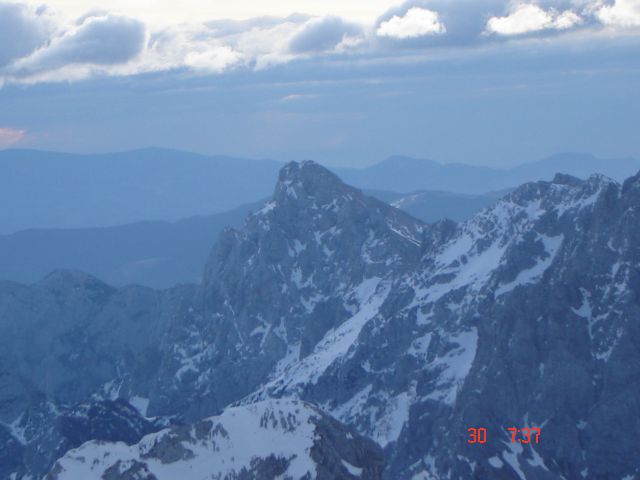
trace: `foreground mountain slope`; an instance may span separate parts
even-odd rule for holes
[[[598,175],[585,181],[558,175],[553,182],[526,184],[489,209],[458,226],[445,222],[430,229],[420,268],[399,278],[380,301],[378,311],[346,347],[339,336],[324,339],[307,358],[271,375],[272,380],[245,401],[272,396],[299,396],[316,404],[388,448],[388,478],[540,478],[619,478],[637,473],[634,433],[640,431],[640,404],[635,400],[640,392],[640,370],[637,277],[640,196],[638,177],[630,179],[623,186]],[[543,427],[543,441],[538,445],[513,444],[506,427]],[[466,432],[469,426],[487,427],[491,441],[486,445],[468,445]],[[334,350],[332,343],[339,344],[341,354],[334,356],[319,376],[314,369],[317,354]],[[621,418],[628,418],[626,431],[620,431]]]
[[[336,176],[313,162],[291,163],[282,170],[272,199],[239,230],[226,230],[212,251],[201,287],[179,287],[161,292],[133,287],[118,290],[78,274],[59,274],[34,287],[9,284],[0,287],[0,324],[4,340],[0,398],[4,424],[12,426],[31,395],[42,394],[54,406],[86,399],[123,399],[139,406],[140,414],[193,425],[205,417],[276,400],[302,399],[372,440],[385,450],[386,479],[529,479],[620,478],[638,476],[635,436],[640,429],[640,330],[638,311],[640,247],[640,175],[621,184],[597,175],[584,180],[559,174],[553,181],[526,184],[460,225],[447,220],[429,226],[342,183]],[[30,443],[0,428],[7,449],[28,459],[38,448],[52,454],[47,442]],[[512,443],[507,427],[541,427],[540,443]],[[487,444],[468,444],[468,427],[487,427]],[[137,447],[120,450],[137,460]],[[25,339],[18,325],[28,325]],[[39,365],[54,365],[42,374]],[[70,388],[76,378],[80,388]]]
[[[68,480],[98,478],[121,480],[136,478],[167,480],[186,478],[193,480],[218,479],[272,479],[281,478],[331,480],[339,478],[345,480],[352,479],[375,480],[382,478],[383,462],[381,449],[373,442],[356,434],[312,406],[296,400],[263,401],[249,406],[230,408],[218,416],[207,418],[187,427],[176,427],[146,436],[137,445],[128,446],[123,443],[88,442],[81,447],[71,451],[56,463],[46,480]]]

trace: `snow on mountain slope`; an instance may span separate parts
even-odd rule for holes
[[[260,389],[258,398],[263,395],[277,395],[277,392],[294,389],[298,386],[302,387],[310,383],[312,384],[335,362],[343,361],[354,346],[363,327],[379,313],[379,309],[389,292],[389,282],[381,282],[381,279],[375,277],[365,281],[359,289],[358,293],[362,300],[356,314],[334,329],[329,330],[325,335],[316,345],[310,354],[296,362],[289,362],[282,368],[279,364],[274,371],[273,378],[264,386]]]
[[[55,385],[72,385],[75,371],[65,366],[75,353],[63,339],[84,339],[82,328],[91,328],[90,345],[129,345],[115,372],[86,361],[87,372],[97,371],[99,394],[131,399],[150,416],[164,415],[191,425],[228,407],[246,409],[257,403],[308,401],[385,449],[387,479],[421,478],[454,479],[488,478],[517,479],[621,478],[638,475],[636,431],[640,431],[640,359],[637,348],[640,341],[640,175],[620,185],[599,175],[584,181],[560,174],[553,181],[526,184],[462,224],[445,221],[428,226],[353,189],[315,163],[287,164],[266,207],[249,217],[244,228],[225,232],[211,253],[202,287],[197,291],[178,289],[163,293],[94,288],[93,283],[63,276],[46,286],[47,303],[23,306],[33,287],[7,286],[0,298],[8,311],[28,324],[50,325],[29,313],[53,308],[56,329],[40,332],[34,355],[51,344],[61,351],[60,372],[52,377]],[[515,448],[505,427],[543,427],[542,443]],[[487,427],[490,441],[480,449],[465,442],[469,426]],[[185,437],[187,451],[196,450],[195,427],[175,427],[161,438]],[[20,393],[18,381],[10,372],[18,357],[0,353],[11,361],[0,363],[4,382]],[[356,475],[361,464],[339,455],[328,463]],[[151,468],[136,447],[125,451],[145,465],[131,464],[126,467]],[[42,448],[52,455],[50,444],[33,444],[27,449]],[[83,320],[98,311],[97,323]],[[152,336],[138,339],[139,332],[148,330]],[[120,475],[120,466],[104,465]],[[74,323],[76,312],[89,312]],[[76,391],[55,389],[69,396]]]
[[[351,432],[310,405],[294,400],[270,400],[240,407],[230,407],[218,416],[208,418],[186,427],[176,427],[146,436],[139,443],[129,446],[123,443],[89,442],[69,452],[55,464],[45,480],[70,480],[95,478],[124,479],[137,478],[207,480],[213,478],[223,480],[248,478],[265,479],[285,478],[298,479],[380,479],[382,470],[382,454],[375,444]]]
[[[492,466],[488,461],[493,455],[504,465],[526,465],[527,478],[536,478],[548,470],[554,479],[566,474],[556,459],[563,456],[543,446],[514,451],[492,447],[485,452],[471,451],[463,444],[465,426],[500,418],[490,425],[498,439],[504,436],[502,425],[522,424],[525,414],[535,426],[549,420],[546,410],[562,408],[557,399],[592,387],[585,379],[608,375],[602,366],[591,366],[592,359],[609,359],[631,324],[621,325],[622,318],[630,318],[628,296],[613,304],[598,293],[628,292],[631,285],[620,271],[638,252],[611,249],[624,238],[635,238],[621,219],[635,211],[622,197],[620,185],[599,175],[585,181],[558,175],[553,182],[526,184],[461,225],[437,224],[426,231],[423,257],[418,267],[395,277],[388,290],[375,299],[376,311],[349,341],[348,355],[342,347],[343,336],[326,335],[309,355],[272,374],[273,379],[247,399],[298,396],[321,405],[323,409],[379,443],[389,451],[388,478],[410,478],[414,475],[433,475],[437,478],[467,478]],[[568,382],[565,355],[576,356],[571,339],[549,337],[548,331],[575,331],[581,351],[592,353],[572,359],[570,368],[585,372]],[[573,415],[565,412],[561,418],[547,424],[556,435],[566,437],[564,422]],[[521,389],[519,382],[528,382],[531,391],[519,393],[529,399],[524,403],[513,390]],[[584,469],[589,460],[570,459],[574,468]],[[593,319],[575,326],[573,319],[588,316]],[[605,394],[597,385],[588,398]],[[324,352],[340,352],[327,363]],[[518,474],[504,466],[505,479]],[[594,459],[591,470],[606,469]],[[601,260],[585,264],[590,254]],[[583,416],[588,416],[586,405],[578,406]],[[596,302],[601,318],[592,309]],[[640,227],[636,220],[632,231]],[[349,328],[350,319],[341,328]]]

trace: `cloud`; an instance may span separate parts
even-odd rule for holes
[[[26,56],[44,44],[52,31],[52,24],[43,11],[33,10],[23,5],[8,3],[0,3],[0,67],[6,66],[14,60]]]
[[[16,63],[17,72],[34,73],[46,70],[53,70],[70,65],[92,64],[97,65],[115,65],[127,62],[139,55],[145,45],[145,27],[143,23],[137,20],[125,17],[113,15],[104,16],[89,16],[79,25],[52,39],[50,43]]]
[[[445,25],[440,21],[440,17],[438,13],[428,9],[416,7],[412,7],[402,16],[394,16],[388,20],[382,22],[376,30],[378,36],[395,38],[400,39],[414,38],[429,35],[434,35],[443,34],[447,31]]]
[[[146,48],[139,58],[135,67],[138,72],[161,71],[185,68],[206,73],[218,73],[243,61],[243,54],[222,41],[206,26],[181,25],[154,32],[150,36]]]
[[[442,25],[443,32],[439,34],[430,34],[414,37],[405,37],[400,42],[398,37],[387,37],[376,35],[376,41],[381,48],[390,49],[396,48],[421,50],[437,47],[464,47],[493,40],[484,34],[487,19],[504,10],[505,6],[505,0],[408,0],[407,2],[384,13],[375,24],[374,30],[378,31],[382,25],[391,25],[387,23],[395,17],[405,18],[408,12],[414,8],[436,12],[438,16],[438,23]]]
[[[293,52],[290,47],[291,40],[303,30],[311,18],[304,15],[291,15],[284,18],[262,17],[240,21],[230,20],[222,20],[205,23],[206,29],[196,28],[191,35],[191,40],[182,43],[183,48],[192,49],[194,45],[205,43],[210,45],[225,46],[238,53],[238,61],[234,64],[229,64],[227,69],[236,66],[248,66],[258,70],[289,62],[297,58],[304,56],[303,52]]]
[[[184,64],[196,70],[202,70],[214,72],[220,72],[239,62],[243,58],[240,53],[227,46],[217,46],[203,51],[192,51],[187,54],[184,59]]]
[[[353,23],[347,22],[338,17],[332,16],[322,18],[309,20],[304,26],[302,30],[295,35],[291,40],[289,44],[289,49],[295,53],[321,52],[331,50],[335,48],[339,45],[347,38],[359,36],[362,32],[361,28]]]
[[[571,10],[566,10],[562,12],[558,12],[553,9],[545,10],[539,6],[534,4],[520,4],[509,15],[501,17],[493,17],[489,19],[486,26],[487,32],[506,36],[519,35],[546,30],[563,30],[571,28],[583,22],[581,17]]]
[[[636,27],[640,26],[640,0],[615,0],[614,4],[602,6],[596,13],[596,15],[603,24],[610,26],[617,26],[625,28],[632,27]]]
[[[34,9],[0,1],[0,86],[13,82],[30,83],[53,81],[76,81],[97,76],[127,76],[145,73],[175,71],[199,75],[222,74],[244,69],[253,73],[291,62],[305,69],[312,64],[325,66],[330,62],[344,62],[347,54],[349,62],[388,64],[392,62],[419,62],[421,57],[473,55],[473,47],[493,45],[496,49],[511,44],[515,49],[524,35],[529,40],[553,38],[559,33],[580,30],[582,35],[563,35],[563,41],[585,42],[603,32],[635,37],[640,32],[632,27],[640,26],[640,0],[409,0],[386,11],[372,24],[358,25],[336,16],[289,15],[285,17],[263,16],[241,20],[217,19],[186,23],[152,24],[101,9],[75,15],[70,21],[45,8]],[[480,56],[483,49],[474,49]]]
[[[23,139],[26,133],[24,130],[15,129],[11,128],[4,128],[0,127],[0,148],[6,148],[18,142]]]
[[[242,20],[225,19],[208,21],[204,24],[213,31],[217,36],[222,37],[241,34],[256,29],[270,29],[278,26],[284,23],[292,23],[301,25],[312,18],[307,15],[297,14],[293,14],[283,18],[271,16],[265,16],[246,19]]]

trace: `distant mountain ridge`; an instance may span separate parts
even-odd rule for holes
[[[418,190],[436,190],[468,194],[481,194],[487,192],[512,188],[529,181],[544,180],[551,180],[556,173],[566,173],[583,179],[594,173],[599,173],[619,181],[635,174],[640,168],[640,160],[631,158],[615,159],[601,159],[589,154],[573,153],[560,153],[538,161],[526,163],[507,169],[502,169],[456,163],[444,164],[434,161],[401,156],[394,156],[374,165],[361,170],[357,169],[334,169],[345,182],[367,189],[389,190],[406,193]]]
[[[265,198],[269,195],[281,164],[270,160],[255,160],[218,156],[209,156],[166,149],[151,148],[135,151],[91,155],[69,154],[28,150],[0,150],[0,203],[11,207],[0,210],[0,234],[31,228],[80,228],[118,225],[139,221],[174,221],[197,215],[207,215],[228,210]]]
[[[28,150],[0,150],[0,204],[8,206],[0,211],[0,235],[30,228],[82,228],[120,225],[131,222],[156,220],[173,221],[197,215],[207,215],[232,209],[268,197],[282,164],[276,161],[203,155],[167,149],[151,148],[133,151],[94,155],[69,154]],[[582,178],[594,173],[601,173],[620,181],[640,169],[640,163],[633,159],[605,160],[582,154],[561,154],[506,170],[459,164],[447,164],[404,157],[393,157],[361,170],[340,168],[331,169],[345,181],[361,189],[388,190],[404,193],[426,190],[435,190],[466,194],[475,194],[515,187],[527,181],[550,180],[555,173],[566,173]]]
[[[248,213],[260,209],[263,202],[256,202],[224,213],[187,218],[176,222],[156,221],[138,222],[120,226],[76,229],[32,229],[0,236],[0,280],[9,280],[29,284],[37,281],[56,269],[68,269],[84,271],[114,286],[135,284],[156,288],[167,288],[180,283],[200,283],[203,269],[212,244],[226,227],[241,227]],[[439,192],[417,192],[407,195],[392,192],[372,191],[367,193],[395,206],[428,223],[445,219],[462,220],[498,200],[491,195],[468,195]]]
[[[493,204],[502,196],[506,195],[509,191],[497,192],[492,192],[484,194],[468,194],[438,191],[417,191],[406,194],[375,190],[364,190],[364,192],[374,197],[382,199],[395,207],[403,210],[428,223],[432,223],[446,219],[457,221],[462,221],[484,208]]]
[[[176,222],[156,221],[138,222],[121,226],[75,229],[33,229],[21,231],[8,235],[0,235],[0,280],[10,280],[29,284],[41,279],[55,269],[68,269],[85,271],[115,286],[136,284],[157,288],[167,288],[180,283],[200,283],[203,265],[219,233],[228,227],[240,227],[250,210],[257,210],[262,204],[256,203],[242,206],[230,211],[212,215],[187,218]]]

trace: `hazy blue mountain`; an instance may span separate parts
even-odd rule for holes
[[[510,170],[512,184],[508,187],[513,187],[534,179],[550,180],[558,173],[564,173],[584,179],[595,173],[600,173],[620,182],[633,175],[640,169],[640,161],[632,158],[610,159],[602,159],[589,154],[573,153],[560,153],[538,161],[522,164]]]
[[[486,167],[481,167],[459,164],[442,164],[433,160],[418,159],[401,156],[393,156],[364,169],[333,169],[344,181],[363,189],[376,190],[388,190],[405,193],[421,190],[435,190],[468,193],[478,193],[499,188],[495,186],[495,178],[502,172]]]
[[[407,193],[420,190],[432,190],[471,194],[478,194],[490,191],[512,188],[529,181],[544,180],[551,180],[556,173],[566,173],[583,179],[594,173],[599,173],[620,181],[632,175],[640,169],[640,161],[631,158],[619,159],[601,159],[588,154],[572,153],[562,153],[541,160],[523,164],[510,169],[501,169],[461,164],[444,164],[431,160],[418,159],[400,156],[393,156],[379,163],[364,169],[335,169],[336,173],[346,182],[365,189],[388,190]]]
[[[68,269],[84,271],[116,286],[136,284],[157,288],[166,288],[181,283],[200,282],[204,263],[210,251],[210,247],[224,227],[240,227],[249,212],[260,208],[261,202],[242,206],[230,211],[206,216],[197,216],[174,222],[158,221],[137,222],[119,226],[76,229],[31,229],[0,236],[0,280],[10,280],[28,284],[37,281],[56,269]],[[494,195],[468,195],[443,192],[416,192],[408,195],[384,191],[365,192],[395,206],[428,223],[444,219],[460,221],[497,201]]]
[[[0,233],[9,233],[29,228],[80,228],[123,224],[136,221],[159,220],[172,221],[196,215],[206,215],[231,209],[267,197],[271,191],[281,164],[266,160],[251,160],[217,156],[206,156],[180,151],[153,148],[126,152],[96,155],[78,155],[26,150],[12,150],[0,151],[0,204],[4,206],[0,211]]]
[[[210,215],[256,201],[269,195],[281,164],[274,161],[200,155],[181,151],[152,148],[143,150],[97,155],[78,155],[27,150],[0,150],[0,202],[4,207],[0,212],[0,235],[30,228],[81,228],[120,225],[133,222],[155,220],[172,221],[197,215]],[[507,170],[458,164],[443,164],[429,160],[393,157],[361,170],[337,168],[333,171],[346,182],[362,189],[384,190],[408,193],[427,190],[474,194],[514,187],[527,181],[550,179],[559,172],[583,178],[593,173],[601,173],[620,181],[640,168],[640,163],[634,159],[604,160],[582,154],[562,154]],[[424,215],[416,205],[412,213],[430,220],[437,208],[429,209]],[[428,197],[426,201],[438,203],[439,199]],[[461,207],[464,216],[469,211]]]
[[[0,237],[0,280],[9,280],[32,284],[52,271],[60,268],[85,271],[113,285],[139,284],[156,288],[165,288],[176,284],[189,282],[196,283],[200,281],[204,264],[210,251],[211,245],[224,228],[241,226],[249,211],[257,209],[259,204],[249,204],[224,213],[189,218],[175,222],[155,221],[139,222],[120,226],[78,229],[29,229]]]
[[[437,191],[419,191],[408,194],[377,190],[364,190],[367,194],[373,196],[407,212],[414,216],[426,222],[431,223],[446,219],[457,221],[462,221],[484,208],[493,204],[502,196],[508,193],[507,191],[483,194],[466,194]]]

